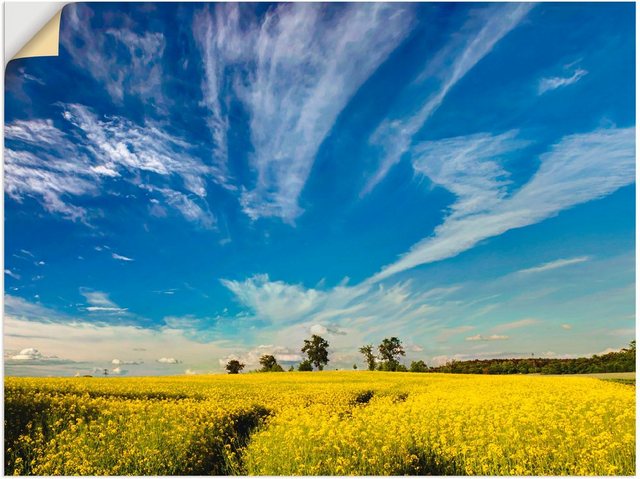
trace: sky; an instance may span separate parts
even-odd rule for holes
[[[421,358],[433,366],[451,359],[515,357],[573,357],[620,349],[635,338],[635,27],[634,3],[214,4],[173,4],[77,3],[62,10],[59,56],[12,60],[6,69],[4,174],[5,216],[4,368],[7,375],[64,375],[107,373],[128,376],[222,372],[228,359],[239,359],[253,370],[262,354],[273,354],[285,368],[300,361],[303,340],[317,333],[329,341],[329,369],[365,367],[357,348],[393,335],[403,340],[407,363]]]

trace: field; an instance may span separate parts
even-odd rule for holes
[[[5,473],[28,475],[174,475],[178,474],[355,475],[635,475],[635,387],[587,377],[493,376],[367,372],[295,373],[282,373],[146,378],[67,378],[63,379],[5,378]]]

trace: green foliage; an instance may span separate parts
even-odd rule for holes
[[[293,365],[292,364],[288,370],[290,372],[296,371],[295,370],[295,369]]]
[[[368,370],[373,371],[376,369],[376,357],[373,352],[373,345],[365,345],[358,350],[363,354],[365,358],[365,362],[367,363]]]
[[[440,372],[464,374],[528,374],[532,373],[543,374],[579,374],[621,372],[635,372],[635,341],[631,341],[630,346],[619,351],[590,357],[565,359],[543,358],[494,359],[461,361],[451,361],[442,366],[432,368],[431,372]]]
[[[225,367],[229,374],[238,374],[245,366],[246,365],[237,360],[233,359],[228,362]]]
[[[313,366],[310,360],[306,359],[301,362],[298,367],[298,371],[313,371]]]
[[[282,372],[285,370],[277,362],[275,357],[272,355],[263,355],[259,361],[262,367],[258,372]]]
[[[422,360],[417,360],[419,361],[412,361],[409,370],[411,372],[417,372],[421,373],[430,371],[426,363]]]
[[[390,338],[384,338],[378,348],[380,358],[382,362],[379,364],[378,369],[384,371],[401,371],[403,367],[406,372],[406,367],[405,367],[399,363],[399,356],[405,356],[405,352],[402,346],[402,342],[396,337],[392,337]]]
[[[322,371],[325,365],[329,362],[328,355],[328,351],[329,343],[323,338],[314,334],[310,340],[304,340],[304,345],[301,351],[307,355],[310,362],[321,371]]]

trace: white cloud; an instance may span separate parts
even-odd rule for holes
[[[550,77],[541,79],[538,86],[538,90],[539,96],[549,91],[576,83],[578,81],[588,73],[587,71],[579,68],[573,72],[573,74],[567,77]]]
[[[506,331],[536,325],[541,323],[541,321],[537,319],[533,318],[526,318],[508,323],[503,323],[498,325],[493,328],[493,331],[498,332]]]
[[[125,181],[140,188],[150,200],[160,200],[183,215],[187,219],[210,229],[216,222],[206,202],[206,179],[213,174],[213,169],[190,154],[192,147],[182,139],[167,133],[152,122],[142,126],[121,117],[100,118],[83,104],[62,105],[64,128],[58,129],[51,120],[16,121],[6,126],[5,135],[7,146],[5,152],[5,186],[7,194],[16,201],[21,201],[26,197],[35,197],[49,213],[58,213],[70,220],[88,222],[91,215],[85,207],[75,204],[84,197],[109,193],[107,179]],[[154,185],[141,183],[141,173],[154,182]],[[181,180],[183,191],[177,190],[175,179]]]
[[[243,186],[241,201],[243,209],[251,218],[278,217],[290,223],[300,214],[299,197],[313,165],[317,151],[351,97],[408,33],[411,17],[408,6],[387,4],[354,4],[332,5],[289,3],[270,8],[262,19],[254,18],[239,5],[218,5],[214,16],[208,9],[195,13],[194,34],[203,53],[205,76],[203,95],[209,110],[209,126],[217,148],[213,155],[226,162],[226,138],[228,127],[224,97],[224,74],[231,72],[235,91],[249,113],[251,137],[254,150],[250,157],[250,166],[257,175],[255,184]]]
[[[135,260],[133,259],[116,253],[112,253],[112,258],[120,261],[131,262]]]
[[[464,338],[468,341],[485,341],[506,340],[510,338],[508,337],[510,336],[493,334],[488,336],[478,334],[476,335],[471,336]]]
[[[563,324],[561,325],[562,329],[566,330],[570,330],[572,329],[572,325],[568,324]]]
[[[43,355],[37,349],[33,348],[25,348],[16,355],[11,356],[11,359],[18,360],[35,360],[42,359]]]
[[[169,364],[179,364],[177,363],[181,362],[176,359],[171,357],[167,358],[168,357],[162,357],[157,360],[158,363]]]
[[[635,128],[612,128],[597,130],[589,133],[566,136],[540,157],[540,166],[529,182],[509,196],[495,189],[495,184],[485,182],[483,173],[469,175],[464,169],[468,166],[473,173],[475,159],[464,155],[464,143],[459,140],[449,144],[455,149],[459,149],[458,180],[472,184],[472,189],[482,178],[482,183],[490,185],[494,198],[485,208],[453,203],[452,212],[430,237],[424,239],[416,244],[396,262],[385,267],[368,281],[375,282],[420,265],[452,257],[471,248],[481,241],[501,234],[509,230],[538,223],[576,205],[604,197],[622,187],[633,183],[635,176]],[[422,150],[424,156],[413,160],[421,164],[430,158],[430,149]],[[505,172],[494,163],[490,169],[501,177]],[[431,142],[435,146],[438,151],[438,142]],[[446,182],[453,181],[449,174]],[[473,136],[470,141],[476,142],[477,138]],[[463,194],[462,201],[468,200]]]
[[[195,371],[191,369],[186,369],[185,372],[186,375],[193,375],[197,374],[196,371]]]
[[[22,277],[20,275],[16,273],[9,269],[5,269],[4,272],[7,275],[17,280],[18,280]]]
[[[544,272],[584,262],[589,260],[591,258],[588,256],[583,256],[572,258],[560,259],[545,263],[541,265],[534,267],[521,270],[517,272],[523,274],[537,273]]]
[[[139,365],[143,364],[143,361],[127,360],[114,359],[110,362],[114,365]]]
[[[248,307],[260,317],[267,318],[272,321],[281,322],[298,318],[314,309],[324,296],[323,292],[311,288],[307,289],[300,285],[292,285],[279,281],[270,281],[269,275],[256,275],[242,282],[227,280],[221,280],[222,284],[235,294],[239,301],[244,305]]]
[[[510,3],[509,4],[493,5],[485,9],[478,18],[481,22],[481,26],[464,36],[458,36],[438,54],[434,58],[433,63],[427,66],[422,75],[437,74],[442,76],[439,88],[423,102],[417,112],[407,117],[387,119],[377,128],[371,139],[372,143],[380,145],[384,153],[377,170],[367,182],[361,194],[367,194],[385,177],[388,172],[410,148],[413,137],[443,102],[449,92],[477,63],[490,53],[495,45],[499,41],[519,24],[534,4]]]
[[[128,370],[120,368],[121,367],[117,367],[113,369],[112,369],[111,373],[115,375],[124,375],[128,373]]]
[[[90,312],[109,313],[123,313],[127,312],[127,308],[122,308],[109,299],[108,294],[100,291],[92,291],[81,289],[81,293],[86,299],[89,304],[85,309]]]
[[[166,101],[162,94],[162,58],[165,47],[165,39],[161,33],[148,31],[143,34],[136,34],[136,26],[132,25],[130,16],[110,14],[109,23],[117,23],[121,20],[121,28],[96,29],[91,27],[91,20],[95,13],[91,7],[80,3],[68,5],[65,9],[65,20],[60,35],[60,42],[70,54],[71,58],[82,70],[90,73],[108,92],[115,103],[122,104],[125,95],[134,95],[149,104],[161,107]]]

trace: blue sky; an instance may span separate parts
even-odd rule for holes
[[[624,347],[635,335],[635,29],[633,4],[81,4],[66,6],[61,19],[60,56],[13,60],[5,72],[5,373],[21,375],[72,374],[107,368],[114,374],[170,374],[218,372],[229,358],[239,358],[252,368],[261,354],[272,353],[285,365],[299,361],[302,340],[315,332],[329,339],[331,367],[363,366],[357,348],[394,334],[404,340],[408,361],[420,358],[434,365],[452,358],[584,355]]]

